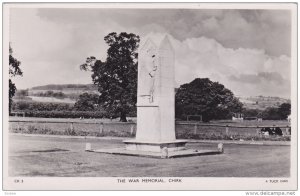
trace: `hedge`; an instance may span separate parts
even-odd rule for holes
[[[72,111],[73,109],[73,105],[75,104],[61,103],[51,103],[35,102],[31,102],[21,101],[19,102],[13,102],[12,109],[12,110],[19,111]]]
[[[107,112],[103,111],[23,111],[21,112],[25,112],[25,116],[27,117],[31,117],[50,118],[81,118],[79,117],[88,118],[110,118],[110,116],[108,116]]]
[[[119,117],[118,114],[112,114],[105,111],[41,111],[23,110],[15,111],[16,112],[25,112],[25,116],[28,117],[50,118],[81,118],[79,117],[88,118],[115,118]],[[130,113],[126,115],[129,117],[134,117],[136,116],[136,112],[130,112]]]

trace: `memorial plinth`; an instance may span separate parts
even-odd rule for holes
[[[185,150],[185,145],[187,142],[187,140],[182,140],[164,141],[156,141],[158,142],[143,140],[145,141],[137,140],[124,140],[126,141],[122,141],[126,144],[126,150],[144,151],[155,152],[162,152],[163,149],[166,148],[168,149],[168,152],[178,151],[181,150]]]

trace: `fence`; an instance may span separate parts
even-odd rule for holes
[[[47,134],[72,135],[82,135],[103,136],[107,135],[116,136],[122,136],[127,137],[134,136],[136,131],[136,124],[132,122],[123,123],[121,122],[86,122],[82,121],[82,122],[73,121],[67,122],[69,121],[42,121],[14,120],[9,121],[9,126],[10,132],[33,133],[40,134],[38,133]]]
[[[215,124],[197,123],[176,123],[176,132],[177,138],[184,138],[207,139],[247,139],[245,140],[254,139],[267,139],[272,136],[262,134],[261,129],[264,128],[281,128],[283,136],[290,136],[291,132],[291,128],[290,125],[273,125],[271,126],[267,125],[251,126],[233,125]]]
[[[25,117],[25,112],[11,112],[11,115],[14,116],[18,116]]]
[[[70,121],[45,121],[15,120],[10,120],[9,123],[10,132],[33,133],[71,135],[81,135],[104,136],[106,135],[115,136],[134,137],[136,132],[136,123],[132,122],[100,122]],[[281,128],[284,136],[287,136],[291,134],[291,129],[290,125],[276,125],[268,126],[270,125],[250,126],[218,124],[196,123],[190,123],[176,122],[176,134],[177,138],[213,139],[250,139],[254,137],[262,137],[261,129],[269,127],[274,128]]]

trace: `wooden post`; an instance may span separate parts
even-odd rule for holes
[[[132,123],[131,126],[130,134],[133,135],[134,129],[134,125]]]
[[[103,129],[104,125],[102,121],[100,124],[100,131],[99,129],[100,133],[103,133]]]
[[[197,132],[197,123],[195,123],[194,128],[194,133],[196,136]]]
[[[224,152],[224,150],[223,143],[219,143],[218,146],[218,151],[222,153]]]
[[[289,127],[287,125],[286,131],[286,135],[290,135],[289,131]]]
[[[168,158],[168,148],[167,147],[163,147],[161,152],[162,154],[161,153],[161,158]]]
[[[91,145],[91,143],[86,143],[86,146],[85,151],[91,151],[92,150]]]
[[[259,135],[259,131],[260,131],[258,126],[257,125],[256,134],[257,135]]]

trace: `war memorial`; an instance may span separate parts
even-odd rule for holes
[[[218,150],[192,149],[189,149],[185,146],[188,140],[180,140],[176,139],[175,130],[175,89],[174,85],[175,81],[174,66],[174,61],[175,57],[174,50],[167,34],[158,46],[150,39],[148,39],[139,51],[138,80],[137,117],[137,130],[135,139],[124,140],[125,148],[103,149],[93,149],[89,146],[86,151],[123,155],[140,156],[159,158],[170,158],[190,156],[218,154],[224,152],[221,144]]]

